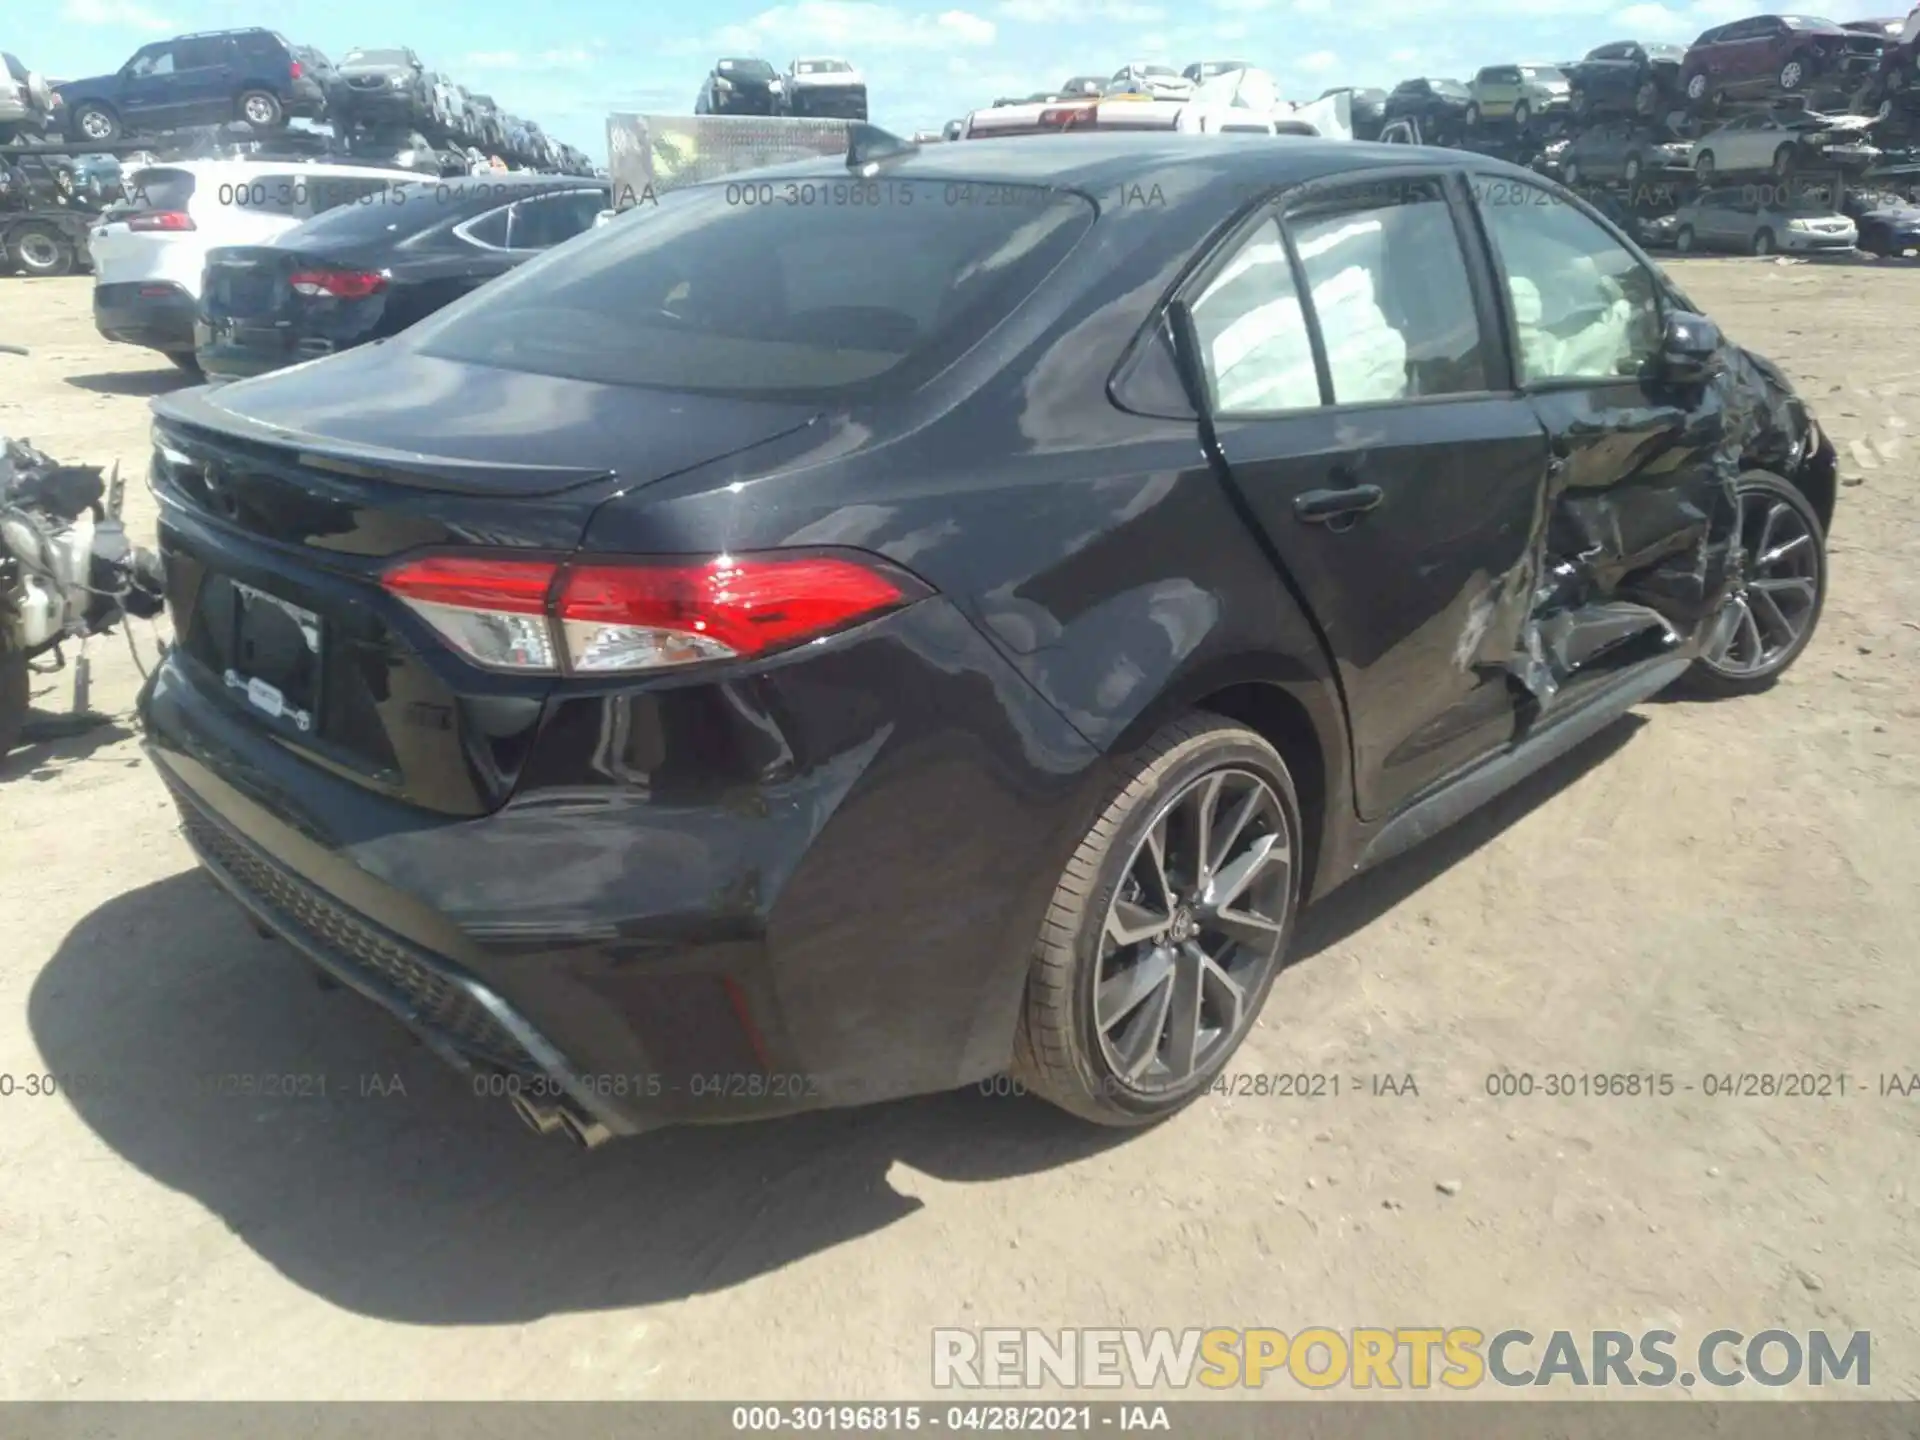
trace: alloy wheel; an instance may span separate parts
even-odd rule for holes
[[[1779,76],[1781,87],[1787,90],[1797,89],[1804,77],[1804,69],[1799,61],[1790,61],[1783,66]]]
[[[1796,653],[1818,609],[1820,552],[1816,536],[1793,506],[1766,491],[1750,490],[1739,495],[1740,536],[1745,570],[1743,583],[1723,612],[1717,641],[1702,658],[1714,670],[1731,678],[1755,678],[1780,668]]]
[[[98,110],[88,110],[80,118],[80,129],[87,138],[95,140],[105,140],[110,136],[112,129],[111,118]]]
[[[244,105],[245,118],[251,123],[259,125],[270,124],[274,118],[273,106],[265,96],[249,96]]]
[[[1248,770],[1227,767],[1195,778],[1160,809],[1130,857],[1106,913],[1094,978],[1094,1026],[1103,1058],[1119,1081],[1147,1095],[1174,1089],[1211,1064],[1252,1022],[1248,998],[1259,995],[1277,958],[1287,919],[1294,858],[1284,809],[1270,783]]]

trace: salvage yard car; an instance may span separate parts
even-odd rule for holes
[[[1740,117],[1700,136],[1691,146],[1691,168],[1702,182],[1718,174],[1765,171],[1782,178],[1808,166],[1857,171],[1870,167],[1882,152],[1864,139],[1872,120],[1856,116],[1828,116],[1805,111],[1780,111]]]
[[[607,183],[540,175],[510,175],[400,187],[381,203],[340,205],[261,244],[218,247],[208,253],[194,332],[196,358],[208,378],[237,379],[346,349],[396,333],[485,282],[590,228],[613,201]]]
[[[1855,221],[1836,210],[1833,202],[1821,194],[1793,187],[1762,184],[1729,184],[1713,187],[1683,201],[1675,210],[1674,245],[1679,250],[1729,250],[1761,256],[1777,253],[1845,253],[1854,249],[1859,238]]]
[[[704,81],[695,104],[695,114],[729,114],[773,116],[781,113],[785,85],[770,62],[748,56],[718,59]]]
[[[686,187],[525,265],[384,342],[256,379],[156,400],[152,471],[176,639],[139,697],[146,741],[202,864],[269,930],[405,1022],[542,1130],[589,1144],[664,1123],[722,1121],[949,1089],[1006,1072],[1082,1118],[1119,1127],[1160,1121],[1208,1090],[1261,1013],[1304,905],[1447,825],[1676,683],[1711,696],[1761,691],[1795,661],[1819,621],[1835,451],[1777,369],[1729,341],[1641,252],[1569,194],[1523,169],[1475,156],[1271,137],[1103,133],[915,148],[859,126],[849,154],[753,173],[769,193],[847,194],[847,203],[737,205],[741,176]],[[1164,199],[1110,204],[1128,186]]]
[[[1680,77],[1686,52],[1682,46],[1628,40],[1612,42],[1589,51],[1585,58],[1566,69],[1570,88],[1570,106],[1574,115],[1581,118],[1610,113],[1652,118],[1670,103],[1677,102],[1682,92]]]
[[[1829,20],[1806,16],[1763,15],[1712,28],[1702,33],[1687,51],[1682,70],[1682,87],[1691,106],[1708,113],[1725,100],[1750,100],[1797,94],[1810,86],[1845,87],[1856,85],[1874,73],[1887,46],[1883,36],[1846,30]]]
[[[868,89],[863,75],[847,60],[829,57],[793,59],[783,80],[783,113],[796,117],[835,118],[864,121],[868,115]]]
[[[1575,135],[1558,157],[1562,179],[1571,187],[1587,182],[1636,184],[1643,178],[1657,179],[1690,171],[1693,158],[1692,147],[1686,142],[1662,138],[1645,128],[1624,120],[1594,126]]]
[[[1569,107],[1569,81],[1557,67],[1531,64],[1482,67],[1469,85],[1470,99],[1465,118],[1469,126],[1496,119],[1509,121],[1524,130],[1534,118],[1561,112]]]
[[[94,268],[93,310],[97,330],[110,340],[160,351],[180,369],[196,373],[194,323],[207,253],[218,245],[261,243],[332,207],[348,204],[375,205],[395,184],[420,178],[407,172],[354,165],[296,162],[282,166],[242,160],[215,160],[150,166],[133,172],[124,180],[127,201],[101,216],[88,237]]]
[[[106,144],[126,134],[242,120],[261,130],[282,126],[289,117],[318,117],[327,101],[316,78],[308,74],[294,47],[278,32],[256,27],[185,35],[144,45],[115,74],[61,83],[53,88],[62,101],[66,127],[73,138]]]

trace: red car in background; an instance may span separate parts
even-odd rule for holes
[[[1889,43],[1886,35],[1846,29],[1825,18],[1795,15],[1762,15],[1708,29],[1689,47],[1682,68],[1682,86],[1691,107],[1708,112],[1724,99],[1757,100],[1804,93],[1810,88],[1854,89],[1876,73]]]

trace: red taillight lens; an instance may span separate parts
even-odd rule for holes
[[[659,561],[561,563],[441,556],[405,561],[387,572],[383,583],[468,657],[491,668],[553,672],[564,666],[576,673],[635,673],[715,660],[760,656],[811,641],[910,602],[927,592],[866,558],[814,553],[723,556],[706,563]]]
[[[198,228],[190,215],[181,211],[151,211],[134,214],[127,219],[129,231],[146,231],[179,232],[193,231]]]
[[[296,59],[290,62],[289,73],[289,78],[296,80],[302,77],[304,73],[304,68],[302,63]]]
[[[311,270],[293,273],[288,281],[297,293],[310,296],[327,296],[344,299],[362,299],[383,291],[387,283],[384,276],[375,273],[331,270]]]
[[[1051,108],[1043,110],[1039,118],[1039,124],[1044,127],[1057,126],[1063,129],[1086,123],[1095,119],[1094,108],[1089,106],[1078,106],[1074,107]]]

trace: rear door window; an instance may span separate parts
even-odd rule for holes
[[[1037,187],[995,186],[991,204],[953,185],[923,180],[851,181],[837,177],[699,185],[678,190],[576,245],[535,258],[505,278],[440,312],[410,333],[426,354],[590,381],[743,395],[854,396],[921,382],[968,348],[1021,304],[1094,222],[1094,210],[1083,197]],[[740,204],[743,184],[768,203]]]
[[[1368,403],[1487,391],[1490,363],[1465,260],[1442,179],[1422,177],[1384,184],[1370,183],[1290,208],[1286,223],[1307,282],[1310,301],[1326,351],[1336,404]]]

